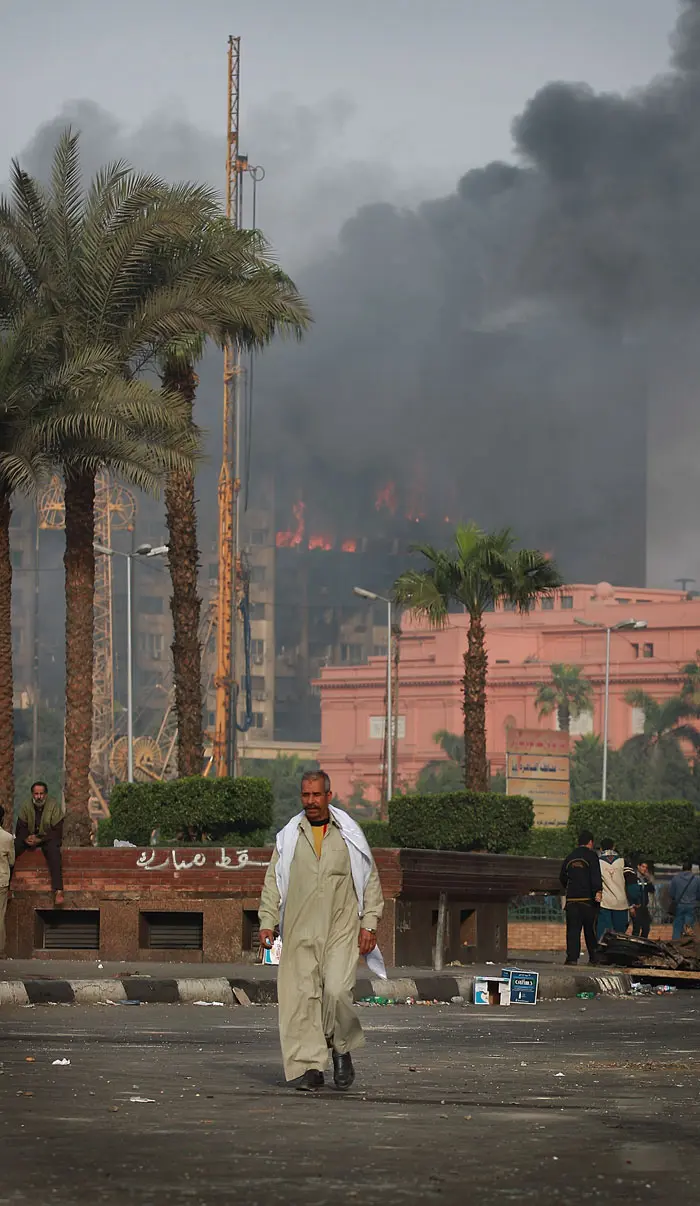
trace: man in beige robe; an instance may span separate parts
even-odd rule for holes
[[[364,1043],[364,1036],[351,1000],[359,955],[369,956],[376,948],[376,930],[384,908],[378,872],[367,847],[364,854],[366,865],[361,912],[350,860],[359,858],[353,836],[366,845],[364,838],[348,814],[331,807],[330,781],[323,771],[305,775],[300,789],[304,814],[292,820],[278,836],[276,849],[267,871],[259,909],[261,946],[271,948],[275,926],[282,924],[282,950],[278,976],[279,1027],[285,1075],[288,1081],[300,1078],[295,1087],[303,1092],[323,1087],[329,1047],[332,1051],[335,1086],[340,1089],[350,1088],[355,1076],[350,1052]],[[288,868],[279,865],[285,851],[293,849]],[[287,891],[283,900],[279,885],[282,880]]]

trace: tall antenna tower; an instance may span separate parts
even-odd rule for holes
[[[235,667],[237,624],[237,584],[239,553],[240,428],[240,347],[235,343],[227,343],[224,352],[223,447],[218,489],[219,524],[218,596],[216,637],[217,649],[215,729],[213,743],[213,761],[217,776],[236,773],[236,704]],[[247,159],[239,153],[240,37],[229,37],[228,52],[227,154],[226,167],[226,211],[229,221],[237,228],[241,227],[242,174],[247,168]]]

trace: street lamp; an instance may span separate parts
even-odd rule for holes
[[[112,549],[94,542],[93,547],[96,553],[112,557],[116,555],[125,558],[127,563],[127,730],[127,782],[134,783],[133,698],[133,662],[132,639],[132,564],[135,557],[151,557],[162,556],[168,553],[169,545],[153,547],[149,544],[142,544],[132,551],[128,552]]]
[[[387,728],[387,805],[393,794],[393,728],[392,701],[392,604],[390,598],[383,596],[360,587],[353,587],[353,593],[357,596],[370,601],[377,602],[381,601],[387,604],[388,641],[387,646],[387,716],[386,720]]]
[[[647,629],[647,621],[630,619],[620,621],[612,625],[608,625],[574,616],[574,622],[580,625],[606,631],[605,682],[604,697],[603,752],[602,787],[601,796],[602,801],[606,801],[607,797],[608,730],[610,673],[611,635],[612,631]]]

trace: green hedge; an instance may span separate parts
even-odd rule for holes
[[[165,782],[124,784],[115,785],[110,798],[110,819],[100,822],[98,837],[99,845],[111,845],[115,839],[131,841],[138,846],[149,845],[152,830],[157,827],[163,842],[190,844],[208,840],[217,844],[255,847],[264,845],[273,816],[273,792],[268,780],[257,778],[237,778],[206,779],[198,776]]]
[[[570,852],[575,844],[572,839],[569,829],[563,826],[559,827],[548,826],[550,827],[533,827],[522,844],[510,851],[515,854],[536,857],[543,857],[554,858],[563,860]]]
[[[598,800],[572,804],[569,821],[569,836],[574,843],[580,831],[587,829],[593,832],[596,844],[605,838],[611,838],[621,853],[644,856],[656,862],[675,864],[698,854],[698,819],[694,806],[686,801],[640,802],[602,802]]]
[[[391,847],[395,844],[392,839],[388,822],[373,820],[372,821],[362,822],[360,824],[370,847],[377,848],[382,848]]]
[[[409,795],[394,798],[389,805],[389,827],[393,843],[400,847],[470,851],[481,850],[498,853],[523,845],[532,826],[534,815],[532,801],[526,797],[461,791],[423,795]]]

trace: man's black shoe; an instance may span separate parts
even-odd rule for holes
[[[350,1053],[341,1054],[334,1050],[332,1054],[334,1073],[334,1082],[337,1089],[342,1090],[346,1090],[353,1084],[355,1077],[355,1073]]]
[[[323,1073],[317,1070],[309,1069],[303,1075],[295,1087],[297,1091],[314,1091],[323,1088],[324,1084],[324,1078]]]
[[[565,965],[576,965],[578,961],[579,960],[570,959],[566,958],[568,959],[565,959]]]

